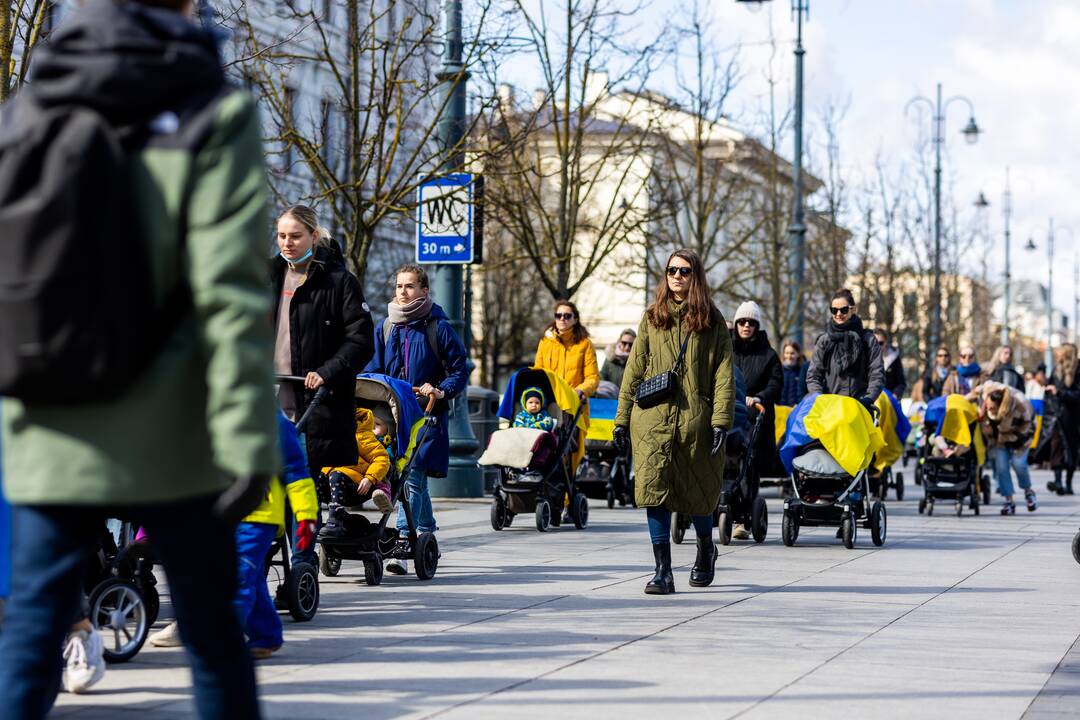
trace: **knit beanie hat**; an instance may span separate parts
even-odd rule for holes
[[[739,306],[735,314],[734,321],[737,322],[742,319],[754,320],[760,328],[762,324],[762,313],[760,308],[756,302],[752,301],[746,301]]]
[[[520,401],[523,407],[530,398],[536,398],[540,401],[542,408],[546,403],[543,392],[539,388],[531,387],[525,390],[522,395]]]

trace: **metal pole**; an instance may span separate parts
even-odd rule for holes
[[[1005,188],[1003,202],[1005,250],[1004,304],[1004,311],[1001,343],[1004,347],[1010,344],[1010,330],[1011,274],[1010,259],[1011,237],[1010,225],[1012,209],[1012,199],[1009,178],[1009,170],[1007,166]]]
[[[1077,343],[1078,338],[1077,321],[1080,316],[1080,292],[1078,292],[1078,286],[1080,286],[1080,267],[1074,245],[1074,265],[1073,272],[1074,294],[1074,311],[1072,319],[1072,326],[1071,339],[1073,344]]]
[[[461,144],[464,137],[466,117],[466,83],[468,76],[463,67],[462,16],[462,0],[445,0],[444,5],[446,39],[443,65],[436,77],[442,82],[446,108],[438,124],[438,140],[445,154],[442,169],[446,172],[460,171],[464,165],[464,154]],[[450,461],[447,478],[430,478],[431,495],[441,497],[480,497],[483,493],[483,479],[474,457],[479,446],[469,422],[467,389],[451,402],[448,428],[450,440]],[[461,265],[436,265],[432,292],[448,316],[450,324],[463,342],[466,337],[463,301],[463,271]]]
[[[1053,363],[1052,345],[1053,327],[1053,275],[1054,253],[1054,224],[1052,216],[1049,220],[1048,237],[1048,257],[1049,263],[1047,297],[1047,318],[1048,322],[1046,344],[1044,359],[1047,377],[1051,374]]]
[[[942,84],[937,83],[936,106],[933,131],[933,140],[935,147],[934,192],[934,249],[932,267],[930,346],[928,350],[928,366],[932,365],[936,348],[940,345],[941,327],[941,179],[942,172],[941,159],[941,148],[944,141],[944,112],[942,102]]]
[[[805,242],[806,230],[804,213],[802,164],[803,160],[803,88],[803,65],[805,52],[802,42],[802,31],[803,15],[809,13],[809,0],[792,0],[792,11],[796,15],[797,33],[795,51],[795,127],[793,169],[793,192],[791,222],[788,230],[791,253],[789,260],[789,271],[792,279],[789,294],[789,315],[792,319],[792,337],[804,346],[805,300],[804,289],[805,265]]]

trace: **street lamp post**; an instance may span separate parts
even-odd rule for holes
[[[1053,217],[1049,221],[1047,237],[1048,267],[1048,281],[1046,297],[1047,328],[1044,353],[1044,361],[1047,377],[1051,374],[1053,366],[1052,344],[1053,328],[1053,270],[1055,242]],[[1025,249],[1032,251],[1037,250],[1037,243],[1030,237]]]
[[[1009,179],[1009,168],[1006,166],[1006,179],[1003,197],[1005,268],[1003,296],[1004,302],[1004,312],[1002,330],[1001,345],[1006,346],[1010,345],[1010,325],[1011,279],[1010,257],[1011,245],[1011,230],[1012,198]]]
[[[933,140],[935,152],[934,187],[934,241],[930,317],[930,348],[928,354],[928,364],[932,362],[934,350],[940,345],[941,325],[941,240],[942,236],[941,219],[941,188],[942,168],[941,157],[944,138],[946,116],[949,106],[956,101],[962,101],[967,104],[970,112],[968,124],[961,131],[969,144],[976,143],[981,130],[975,122],[973,104],[964,96],[953,96],[943,102],[941,82],[936,85],[936,103],[923,96],[912,98],[905,107],[905,113],[909,113],[913,106],[921,103],[928,106],[933,114],[932,119]]]
[[[447,173],[459,171],[464,167],[464,153],[462,149],[466,119],[466,83],[468,76],[463,67],[462,0],[445,0],[444,6],[446,39],[442,66],[436,77],[442,82],[446,100],[443,113],[438,122],[438,140],[445,155],[441,169]],[[452,401],[449,416],[450,458],[447,478],[431,478],[431,495],[447,497],[479,497],[484,493],[482,476],[473,456],[479,445],[469,423],[467,393],[464,389],[461,394]],[[463,270],[461,265],[440,264],[435,267],[432,291],[446,313],[451,325],[459,337],[466,338],[463,302]]]
[[[805,51],[802,42],[802,31],[804,15],[809,20],[809,0],[791,0],[791,10],[796,22],[795,69],[795,82],[793,183],[791,217],[788,229],[789,248],[788,269],[790,280],[787,312],[792,324],[791,337],[802,345],[804,340],[805,302],[804,287],[806,250],[805,245],[806,230],[803,194],[803,175],[802,171],[804,122],[803,115],[803,68]],[[767,0],[735,0],[740,3],[759,5]]]

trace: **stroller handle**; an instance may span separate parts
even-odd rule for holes
[[[317,389],[317,390],[301,416],[295,424],[298,432],[304,432],[307,424],[313,411],[322,403],[323,399],[329,391],[328,385],[324,384]],[[307,380],[304,376],[283,375],[276,375],[276,379],[280,382],[303,383]]]
[[[764,406],[760,403],[755,402],[751,407],[760,414],[764,414],[765,410]]]
[[[424,411],[425,415],[430,415],[438,399],[437,395],[434,393],[427,393],[428,401]],[[412,387],[418,398],[422,396],[419,387]]]

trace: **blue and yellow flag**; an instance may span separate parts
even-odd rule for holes
[[[985,448],[980,427],[975,423],[978,419],[978,407],[961,394],[951,394],[947,396],[936,398],[929,403],[924,413],[924,421],[935,426],[935,433],[957,445],[975,448],[978,464],[982,465],[985,461]]]
[[[779,452],[782,461],[789,474],[798,449],[814,440],[818,440],[829,454],[848,473],[853,476],[868,466],[875,453],[883,447],[884,440],[880,431],[875,427],[870,414],[859,401],[845,396],[812,394],[805,397],[792,411],[788,419],[785,440]]]
[[[879,473],[894,463],[903,455],[905,442],[911,428],[910,423],[902,411],[900,404],[893,394],[883,389],[875,404],[880,412],[878,426],[883,438],[884,444],[875,457],[875,468]]]
[[[586,439],[610,442],[613,438],[614,423],[619,400],[611,399],[595,399],[590,399],[590,417]]]
[[[1036,448],[1040,437],[1043,426],[1044,403],[1044,399],[1033,399],[1029,401],[1035,412],[1036,429],[1030,447],[1032,449]]]
[[[780,447],[786,434],[787,421],[793,409],[792,407],[783,405],[775,405],[775,422],[774,420],[776,446]]]

